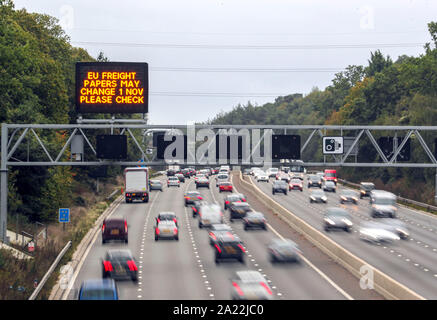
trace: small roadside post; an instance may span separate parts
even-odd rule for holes
[[[71,222],[70,221],[70,209],[68,208],[59,208],[59,223],[63,223],[63,229],[65,232],[65,223]]]

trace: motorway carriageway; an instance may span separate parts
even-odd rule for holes
[[[129,248],[137,261],[140,281],[136,284],[131,281],[117,281],[121,300],[142,300],[227,300],[231,298],[231,279],[238,270],[257,270],[264,274],[272,289],[275,299],[350,299],[355,298],[354,294],[350,295],[341,288],[348,281],[347,287],[359,287],[359,281],[348,272],[334,263],[340,271],[338,276],[344,282],[340,285],[335,283],[307,260],[299,264],[278,264],[272,265],[268,258],[267,245],[272,239],[278,237],[291,238],[296,236],[294,231],[283,227],[283,221],[271,214],[266,214],[267,222],[272,222],[268,231],[260,230],[244,231],[241,221],[229,222],[229,213],[224,211],[225,223],[230,224],[234,232],[243,242],[246,250],[245,265],[237,261],[224,261],[216,265],[214,261],[214,251],[209,242],[207,229],[199,229],[197,218],[192,218],[192,207],[185,207],[183,196],[187,190],[195,190],[194,178],[188,179],[178,187],[166,187],[165,178],[160,178],[164,183],[164,192],[152,191],[149,203],[121,203],[111,216],[121,215],[127,218],[129,230],[129,243],[110,242],[102,246],[100,230],[96,236],[93,244],[73,278],[73,289],[65,294],[63,298],[74,299],[83,280],[102,277],[101,260],[108,249]],[[179,241],[167,240],[154,241],[154,225],[157,214],[163,211],[173,211],[177,214],[179,229]],[[213,175],[210,180],[210,189],[202,188],[198,189],[206,201],[219,203],[223,208],[224,197],[230,193],[219,193]],[[360,299],[382,299],[370,290],[358,290],[362,291],[356,296]],[[273,224],[282,226],[281,233],[270,228]],[[318,263],[324,264],[324,260],[320,258]],[[311,246],[313,250],[319,250]]]
[[[417,293],[427,299],[437,299],[437,218],[402,206],[397,209],[397,217],[405,223],[409,230],[411,237],[407,240],[400,240],[392,244],[371,244],[359,239],[359,228],[360,224],[367,221],[379,221],[370,217],[370,209],[369,198],[359,199],[358,205],[350,204],[340,204],[340,194],[344,186],[338,185],[337,193],[325,192],[328,199],[327,204],[309,202],[310,191],[307,187],[307,179],[304,180],[304,191],[292,190],[286,195],[280,194],[272,195],[272,183],[257,182],[251,177],[253,183],[265,193],[294,214],[318,230],[355,255]],[[324,232],[323,227],[323,215],[328,207],[344,207],[349,213],[354,224],[352,234],[342,231]]]

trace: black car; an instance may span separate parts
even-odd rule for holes
[[[170,169],[168,170],[167,171],[167,177],[174,176],[176,173],[174,170]]]
[[[273,182],[272,189],[272,194],[274,195],[279,192],[284,194],[287,195],[289,186],[287,182],[283,180],[276,180]]]
[[[298,247],[296,243],[289,239],[273,239],[271,243],[269,244],[268,249],[271,263],[280,262],[300,262],[300,257],[302,253]]]
[[[149,183],[149,189],[152,190],[158,190],[163,191],[162,182],[159,180],[150,180]]]
[[[179,181],[184,183],[185,181],[185,176],[181,173],[179,173],[175,175],[179,180]]]
[[[219,237],[220,234],[224,233],[228,233],[232,234],[232,230],[230,226],[226,224],[213,224],[212,226],[211,224],[209,235],[210,244],[213,245],[214,245]]]
[[[246,197],[242,194],[233,194],[226,196],[226,198],[224,200],[224,208],[225,210],[229,208],[230,205],[234,202],[247,202]]]
[[[177,218],[175,213],[173,212],[160,212],[156,218],[155,217],[156,224],[159,224],[160,221],[162,221],[166,220],[175,222],[176,226],[178,223]]]
[[[251,211],[253,212],[247,212],[245,217],[243,219],[244,230],[247,230],[251,228],[256,228],[260,229],[267,230],[266,220],[263,214],[259,212],[255,212]]]
[[[322,188],[322,178],[320,176],[316,175],[310,175],[308,178],[308,188],[315,187]]]
[[[241,219],[245,217],[247,212],[252,211],[254,211],[252,209],[247,202],[233,202],[229,207],[230,216],[230,220],[232,223],[234,219]]]
[[[326,213],[324,215],[324,230],[329,231],[333,229],[341,229],[346,231],[351,232],[353,224],[347,211],[344,209],[336,207],[332,207],[327,209]]]
[[[360,185],[360,199],[362,199],[364,197],[369,197],[371,196],[371,192],[375,189],[375,185],[373,183],[369,182],[361,182]]]
[[[242,241],[237,237],[230,233],[222,233],[224,234],[219,234],[214,244],[215,252],[215,263],[218,264],[220,260],[227,259],[235,259],[239,261],[244,264],[245,263],[244,258],[245,250]]]
[[[190,179],[191,176],[190,171],[189,169],[183,169],[181,172],[182,175],[186,178]]]
[[[102,278],[111,278],[115,280],[130,279],[135,282],[137,281],[138,277],[138,269],[136,265],[135,260],[132,255],[130,250],[120,250],[111,250],[107,251],[105,257],[102,261]]]
[[[199,214],[200,210],[201,207],[207,205],[208,203],[206,201],[202,200],[196,200],[192,206],[192,214],[193,218],[197,216]]]
[[[103,221],[102,228],[102,244],[104,244],[110,240],[119,240],[128,243],[128,227],[126,219],[119,217],[111,217],[113,218],[108,218]]]

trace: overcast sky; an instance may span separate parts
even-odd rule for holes
[[[149,117],[152,124],[185,124],[190,121],[204,121],[215,116],[219,111],[229,111],[239,103],[244,104],[248,101],[259,105],[274,101],[275,96],[296,93],[308,94],[314,86],[323,89],[331,83],[335,73],[350,65],[366,65],[371,51],[380,50],[394,59],[403,54],[417,56],[423,52],[423,44],[430,41],[426,23],[437,20],[437,0],[381,0],[377,1],[345,0],[169,0],[144,1],[132,0],[117,1],[63,0],[14,0],[17,9],[25,8],[30,12],[44,13],[57,17],[66,32],[70,36],[72,45],[83,47],[95,58],[101,50],[112,61],[148,62],[149,66]]]

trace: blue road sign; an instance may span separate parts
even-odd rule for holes
[[[59,208],[59,222],[70,222],[70,209],[68,208]]]

